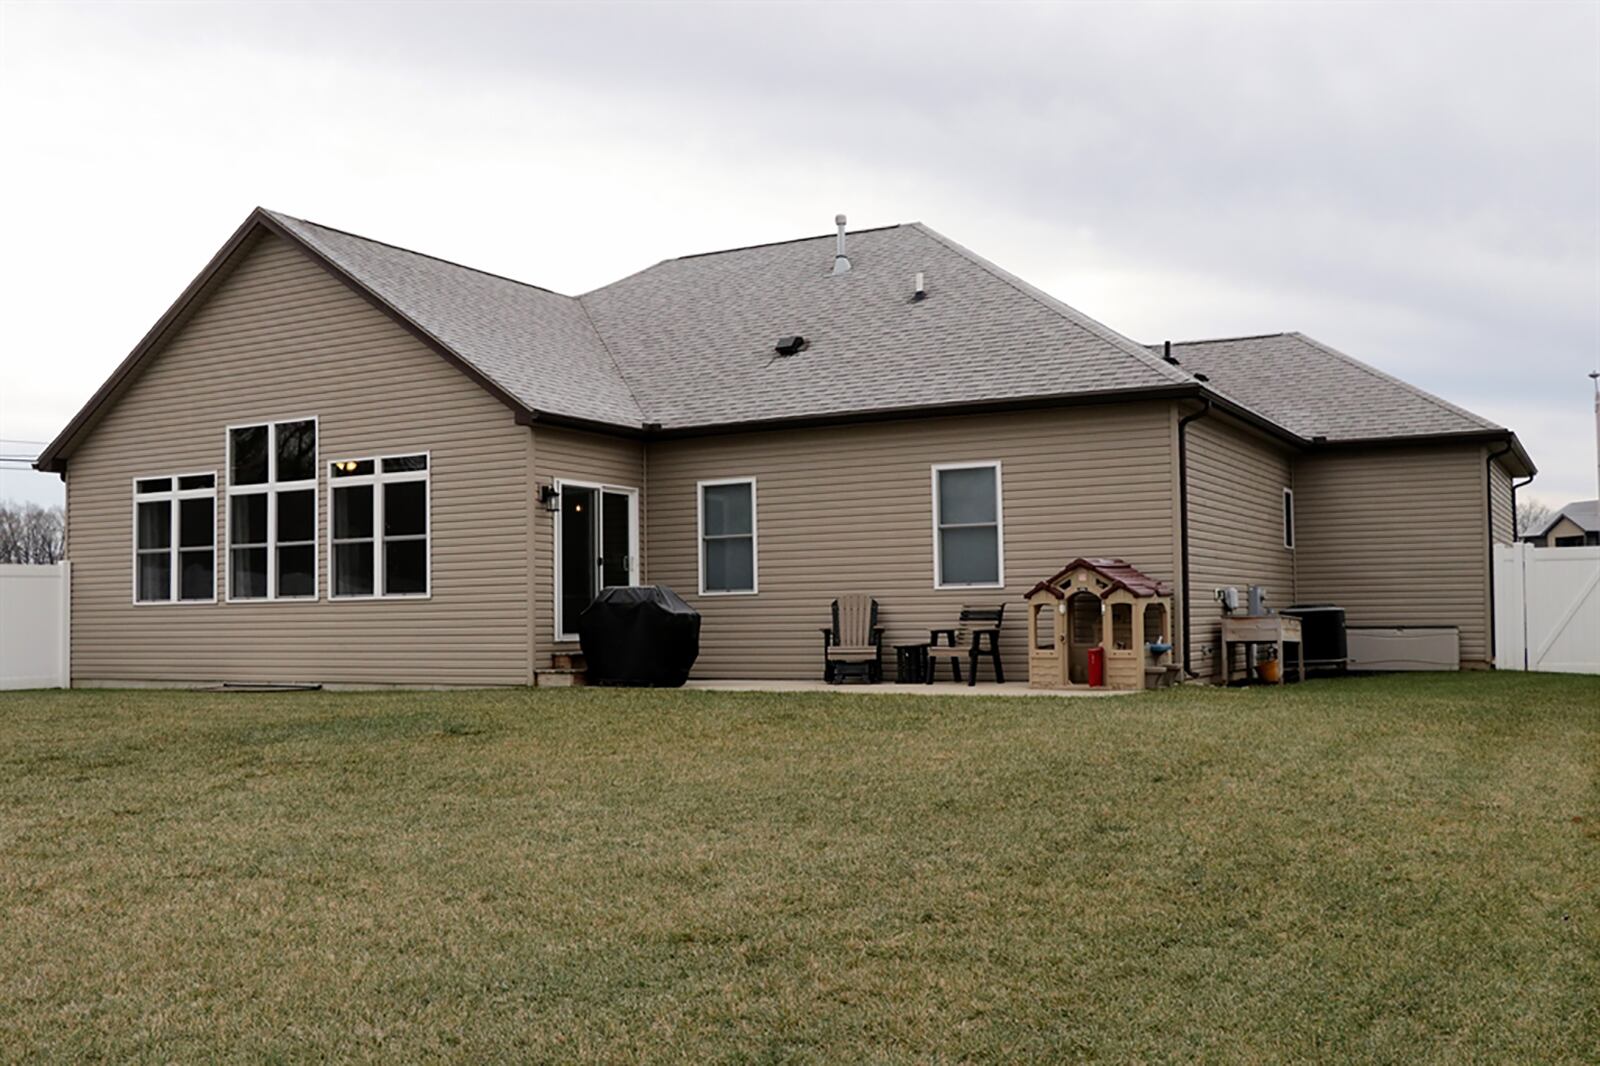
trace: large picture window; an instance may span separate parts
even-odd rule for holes
[[[214,602],[216,597],[215,572],[216,489],[214,473],[139,478],[134,481],[134,602],[139,603]]]
[[[932,471],[934,536],[935,588],[977,587],[1001,587],[1004,583],[1003,556],[1003,514],[1000,463],[936,464]]]
[[[699,482],[700,590],[701,595],[744,593],[757,593],[756,484],[753,477]]]
[[[430,595],[430,466],[428,454],[337,461],[330,464],[331,508],[331,595],[335,598],[375,598],[424,597]]]
[[[317,421],[313,418],[228,428],[228,598],[233,601],[260,599],[314,599],[317,595]]]

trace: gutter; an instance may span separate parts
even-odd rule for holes
[[[1489,664],[1492,668],[1496,658],[1496,641],[1495,626],[1496,612],[1494,551],[1492,471],[1495,460],[1514,451],[1512,443],[1507,442],[1497,451],[1488,452],[1485,461],[1485,491],[1487,538],[1487,564],[1486,568],[1489,612],[1486,640]],[[1511,494],[1512,512],[1511,521],[1513,543],[1516,537],[1515,481],[1511,480]],[[1528,481],[1533,480],[1530,474]]]
[[[1197,676],[1192,669],[1190,570],[1190,549],[1186,425],[1207,415],[1213,410],[1210,397],[1202,397],[1204,405],[1201,409],[1179,419],[1177,424],[1178,444],[1178,474],[1180,505],[1181,577],[1183,652],[1183,667],[1185,674],[1192,678]]]

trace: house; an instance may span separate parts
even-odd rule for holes
[[[1464,666],[1491,663],[1491,543],[1513,539],[1513,480],[1535,472],[1515,434],[1294,332],[1154,347],[1138,344],[917,223],[837,234],[671,259],[575,298],[258,208],[39,458],[67,482],[74,683],[528,684],[575,644],[575,617],[602,584],[666,583],[704,614],[698,677],[813,678],[822,669],[814,637],[835,594],[863,590],[880,600],[889,643],[924,639],[970,602],[1012,605],[1001,649],[1019,668],[1026,660],[1023,594],[1074,558],[1116,558],[1174,590],[1175,657],[1194,677],[1211,677],[1218,632],[1217,586],[1266,584],[1274,603],[1339,602],[1353,624],[1458,626]]]
[[[1553,515],[1538,529],[1522,536],[1523,540],[1536,546],[1549,547],[1575,547],[1600,545],[1600,500],[1583,500],[1569,503]]]

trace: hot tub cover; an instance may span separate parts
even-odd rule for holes
[[[684,684],[697,657],[701,615],[666,586],[616,586],[603,589],[593,603],[579,615],[578,630],[589,682],[600,685],[659,687],[678,687]]]

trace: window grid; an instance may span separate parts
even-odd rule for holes
[[[934,589],[1003,588],[1005,582],[1004,551],[1003,492],[1001,463],[997,460],[936,464],[931,467],[934,570]],[[995,566],[996,580],[992,582],[946,582],[945,577],[943,543],[945,530],[988,529],[995,529]],[[994,474],[994,520],[981,522],[943,522],[942,473],[978,469],[992,469]]]
[[[756,478],[752,477],[736,477],[701,481],[696,486],[697,508],[699,575],[699,591],[702,596],[754,595],[759,593],[759,564]],[[750,531],[745,533],[710,534],[705,531],[706,489],[734,485],[748,486],[750,497]],[[751,585],[747,588],[712,588],[707,585],[708,563],[708,544],[714,541],[732,541],[749,540],[751,547]]]
[[[317,459],[320,448],[320,426],[316,415],[263,422],[244,423],[225,427],[227,553],[226,558],[227,602],[289,601],[300,602],[319,599],[316,531],[318,510]],[[312,425],[311,477],[281,482],[278,476],[278,428],[307,422]],[[311,491],[311,539],[280,544],[277,539],[278,497],[280,492]],[[235,431],[265,428],[267,481],[235,484]],[[307,594],[283,595],[279,592],[279,547],[312,547],[311,590]],[[261,495],[266,499],[266,541],[235,542],[234,534],[234,498]],[[265,591],[264,595],[240,595],[235,587],[235,551],[265,549]]]
[[[202,471],[166,476],[146,476],[133,478],[132,538],[133,548],[132,598],[135,605],[196,604],[214,604],[216,599],[217,551],[215,530],[216,520],[216,471]],[[186,500],[208,500],[211,504],[211,539],[208,545],[183,545],[181,539],[182,502]],[[183,597],[182,592],[183,556],[211,555],[211,574],[210,595],[203,597]],[[140,545],[140,512],[141,504],[167,504],[167,545],[159,547],[145,548]],[[163,598],[145,598],[140,595],[141,560],[165,556],[168,562],[167,595]],[[196,487],[174,488],[196,479],[205,479],[208,483]]]
[[[432,591],[431,566],[431,452],[408,452],[391,455],[332,461],[329,465],[330,502],[329,515],[329,598],[340,600],[413,600],[430,598]],[[386,486],[406,483],[423,483],[424,528],[422,533],[390,534],[385,531]],[[417,542],[424,544],[423,590],[419,592],[388,592],[387,558],[389,545]],[[371,497],[371,532],[364,536],[339,536],[337,523],[339,492],[365,490]],[[341,547],[356,547],[371,545],[370,592],[340,592],[338,565]],[[419,459],[421,465],[416,469],[388,468],[390,461]]]

